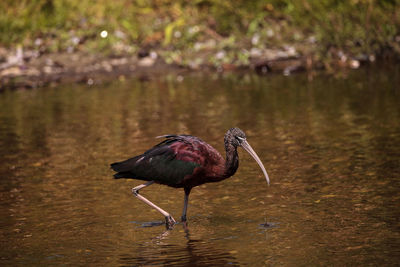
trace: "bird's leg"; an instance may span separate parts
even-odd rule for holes
[[[184,204],[182,216],[181,218],[182,222],[185,222],[187,220],[186,216],[187,212],[188,200],[188,196],[185,192],[184,203]]]
[[[187,189],[185,188],[184,204],[182,216],[181,218],[182,222],[186,222],[187,218],[186,217],[188,204],[190,191],[192,189]]]
[[[140,185],[134,188],[132,188],[132,192],[137,198],[154,208],[158,211],[165,216],[167,228],[170,229],[176,222],[172,216],[167,212],[156,205],[144,197],[139,194],[139,190],[150,185],[154,183],[154,181],[150,181],[150,182]]]

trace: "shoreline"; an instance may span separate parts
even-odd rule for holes
[[[174,63],[167,64],[165,59],[160,56],[161,51],[150,51],[134,55],[116,56],[108,56],[77,52],[69,53],[65,52],[57,53],[50,53],[39,55],[31,51],[22,52],[20,48],[14,53],[3,50],[3,54],[9,55],[6,61],[0,64],[0,92],[9,89],[35,88],[66,83],[84,83],[91,85],[117,79],[124,79],[128,77],[144,77],[171,73],[176,74],[195,72],[222,72],[249,71],[264,75],[272,73],[285,75],[287,76],[299,72],[319,70],[331,72],[342,69],[356,69],[360,66],[376,62],[376,57],[371,55],[355,58],[340,57],[325,64],[321,61],[315,60],[315,56],[306,56],[294,55],[276,50],[268,56],[262,55],[251,57],[248,64],[238,65],[228,63],[216,65],[207,64],[197,65],[186,65]]]

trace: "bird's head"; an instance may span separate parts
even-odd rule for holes
[[[229,144],[235,147],[235,148],[240,147],[241,147],[247,151],[255,160],[258,164],[262,170],[265,176],[266,180],[269,186],[270,180],[269,182],[269,177],[261,161],[254,150],[252,148],[248,142],[247,142],[245,133],[240,129],[235,127],[228,130],[228,131],[225,135],[224,142],[225,140],[225,145]]]
[[[246,140],[246,136],[244,132],[241,129],[237,128],[232,128],[230,129],[229,129],[225,136],[225,143],[228,143],[236,148],[236,147],[240,147],[242,144],[242,142]]]

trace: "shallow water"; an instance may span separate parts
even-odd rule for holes
[[[338,78],[321,74],[312,78],[305,73],[291,76],[259,76],[250,74],[169,76],[146,79],[136,79],[94,86],[66,85],[35,90],[6,91],[0,94],[0,225],[0,265],[83,265],[160,266],[165,265],[188,266],[236,266],[395,265],[400,261],[400,193],[400,70],[397,65],[352,71]],[[247,153],[240,151],[240,167],[235,176],[220,183],[202,185],[192,190],[188,211],[188,226],[176,225],[172,231],[166,231],[161,215],[133,197],[130,189],[142,182],[131,180],[113,180],[109,164],[143,152],[158,141],[155,136],[173,133],[186,133],[201,137],[222,152],[224,132],[235,125],[247,132],[248,140],[263,161],[272,182],[268,187],[260,169]],[[140,192],[176,217],[180,217],[183,204],[183,190],[153,185]]]

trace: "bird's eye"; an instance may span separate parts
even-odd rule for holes
[[[238,136],[235,136],[236,140],[240,143],[246,139]]]

